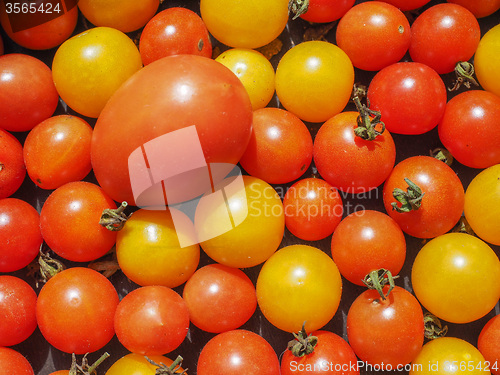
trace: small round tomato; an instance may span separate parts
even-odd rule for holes
[[[152,285],[161,285],[173,288],[182,284],[188,280],[195,271],[199,263],[200,251],[195,238],[194,229],[188,218],[180,211],[172,208],[168,210],[153,210],[141,209],[133,213],[117,234],[116,251],[117,260],[122,271],[129,279],[141,286]],[[190,241],[188,246],[181,242],[182,239]],[[183,226],[184,222],[190,226]]]
[[[246,375],[280,375],[280,366],[278,358],[272,346],[263,338],[255,333],[245,330],[233,330],[227,332],[221,333],[209,340],[202,350],[199,357],[196,371],[198,375],[213,375],[217,374],[232,375],[238,375],[243,373]]]
[[[372,140],[366,140],[355,134],[354,129],[358,127],[357,121],[359,112],[341,112],[327,121],[321,126],[314,140],[313,158],[319,173],[326,181],[339,190],[353,194],[365,193],[380,186],[388,177],[394,166],[396,155],[396,149],[392,136],[387,130]]]
[[[462,6],[469,10],[477,18],[482,18],[490,15],[494,13],[500,9],[500,0],[485,0],[481,1],[473,0],[446,0],[450,3],[454,3]]]
[[[400,9],[402,11],[404,11],[413,10],[421,7],[428,3],[431,0],[380,0],[382,1],[393,5]]]
[[[145,286],[129,292],[120,302],[116,310],[114,322],[117,337],[121,344],[131,352],[144,355],[162,355],[176,349],[182,342],[188,333],[189,323],[189,312],[183,299],[172,289],[162,286]]]
[[[196,326],[204,331],[216,333],[237,329],[249,320],[255,311],[257,304],[255,288],[248,276],[241,270],[219,264],[211,264],[198,269],[184,286],[183,296],[189,311],[190,321]]]
[[[326,325],[333,317],[339,305],[342,289],[341,277],[337,267],[329,256],[317,248],[305,245],[292,245],[280,249],[266,261],[259,274],[256,285],[257,299],[260,310],[269,322],[278,328],[288,332],[298,332],[305,322],[305,331],[314,331]]]
[[[133,353],[130,353],[117,360],[107,371],[105,375],[156,375],[158,367],[149,362],[145,357],[145,356]],[[158,364],[164,364],[167,366],[171,366],[173,362],[171,359],[163,356],[148,355],[149,359]],[[173,374],[183,374],[184,369],[181,367]]]
[[[412,267],[411,280],[415,294],[422,305],[437,317],[452,323],[467,323],[479,319],[491,311],[500,298],[500,285],[497,281],[500,277],[500,263],[496,254],[486,243],[471,235],[460,233],[450,233],[438,237],[425,244],[416,256]]]
[[[281,103],[285,108],[305,121],[314,122],[323,122],[342,111],[350,99],[354,82],[354,71],[351,61],[344,51],[335,45],[324,41],[308,41],[296,45],[286,52],[279,62],[276,71],[276,93]]]
[[[23,147],[17,138],[8,132],[0,129],[0,199],[7,198],[16,192],[22,184],[26,174],[26,170],[23,157]]]
[[[482,171],[474,178],[467,188],[465,196],[464,213],[467,220],[476,235],[485,241],[495,245],[500,245],[500,222],[498,218],[500,214],[500,163]]]
[[[225,51],[215,58],[215,60],[226,66],[239,78],[249,95],[253,110],[255,110],[266,107],[269,103],[273,96],[275,91],[275,74],[273,66],[267,58],[259,52],[251,49],[238,48],[234,48]]]
[[[263,0],[258,0],[247,2],[235,2],[232,0],[200,0],[200,7],[201,16],[209,31],[217,40],[226,45],[231,47],[252,48],[257,48],[265,45],[271,42],[281,34],[287,24],[288,18],[288,0],[277,0],[273,1]]]
[[[320,240],[332,234],[342,218],[343,211],[342,198],[336,189],[324,180],[317,178],[307,178],[300,180],[292,185],[287,191],[284,197],[283,201],[285,216],[285,224],[288,230],[297,237],[305,240],[312,241]]]
[[[19,199],[13,198],[0,199],[0,272],[9,272],[16,271],[27,266],[38,254],[42,243],[42,238],[40,230],[40,217],[37,211],[28,203]]]
[[[18,344],[27,339],[34,331],[37,326],[36,317],[36,305],[37,295],[31,286],[21,279],[13,276],[4,275],[0,277],[0,315],[2,318],[0,321],[0,346],[10,346]]]
[[[5,374],[26,375],[33,375],[35,374],[31,365],[25,357],[20,353],[10,348],[0,347],[0,367]]]
[[[338,45],[349,57],[355,67],[365,70],[376,71],[397,62],[403,58],[410,44],[410,25],[405,15],[396,7],[387,3],[378,1],[371,1],[358,4],[351,8],[339,21],[336,33],[336,40]]]
[[[474,61],[474,65],[477,78],[482,87],[486,90],[500,96],[500,54],[498,53],[500,40],[500,25],[496,25],[484,34],[479,43],[475,52]]]
[[[406,243],[404,235],[397,223],[389,216],[377,211],[363,210],[352,213],[340,222],[332,236],[331,245],[331,251],[332,257],[342,275],[351,282],[357,285],[363,285],[363,279],[371,272],[383,268],[389,270],[393,275],[397,275],[402,268],[406,257]]]
[[[441,3],[433,6],[421,13],[413,23],[411,29],[411,42],[409,48],[409,52],[413,61],[422,63],[427,65],[434,69],[437,73],[442,74],[448,73],[453,71],[458,62],[467,61],[474,55],[480,39],[480,28],[477,20],[472,13],[462,6],[450,3]]]
[[[140,69],[142,65],[140,53],[131,39],[126,35],[118,30],[107,27],[96,27],[83,32],[65,41],[57,50],[52,63],[53,80],[59,94],[66,104],[80,114],[89,117],[98,117],[105,104],[111,96],[122,83]]]
[[[91,171],[90,148],[92,133],[92,128],[86,121],[77,117],[68,115],[61,115],[52,117],[35,126],[29,133],[24,143],[24,160],[29,177],[35,184],[44,189],[55,189],[69,182],[82,180]]]
[[[383,200],[386,211],[399,225],[404,232],[412,236],[420,238],[432,238],[448,232],[459,220],[462,214],[464,206],[464,191],[461,181],[453,170],[443,162],[428,156],[414,156],[404,160],[396,165],[385,183],[383,190]]]
[[[499,370],[500,360],[500,347],[497,342],[500,342],[500,315],[496,315],[487,322],[483,327],[478,338],[477,348],[488,362],[490,363],[490,369],[492,374],[496,375],[500,374],[500,368]]]
[[[12,131],[16,132],[27,131],[31,129],[40,122],[48,118],[55,112],[58,102],[59,97],[53,82],[50,68],[41,61],[28,55],[22,54],[7,54],[0,57],[0,127],[8,131]]]
[[[116,242],[116,232],[107,229],[99,224],[104,209],[116,209],[116,204],[104,192],[100,187],[90,182],[79,181],[65,184],[52,192],[43,205],[40,216],[40,227],[43,238],[47,244],[55,253],[64,258],[72,261],[83,262],[94,260],[106,254]]]
[[[62,271],[51,278],[42,288],[38,297],[36,309],[36,316],[41,333],[50,344],[61,351],[68,353],[83,354],[97,351],[109,342],[114,335],[114,316],[119,300],[118,295],[114,287],[108,279],[98,272],[88,268],[80,267],[74,267]]]
[[[252,136],[245,152],[240,160],[241,165],[249,174],[272,184],[280,184],[290,182],[302,176],[312,162],[313,143],[310,132],[304,123],[295,115],[285,110],[277,108],[262,108],[253,112]]]
[[[208,30],[199,15],[189,9],[180,7],[174,7],[165,9],[157,14],[147,23],[142,32],[140,37],[139,48],[143,64],[147,65],[154,61],[166,56],[180,54],[194,54],[210,58],[212,55],[212,47]]]
[[[291,9],[295,14],[294,19],[298,16],[307,21],[317,23],[327,23],[335,21],[341,18],[354,4],[356,0],[308,0],[304,1],[300,0],[292,0],[290,5]]]

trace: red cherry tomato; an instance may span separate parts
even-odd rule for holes
[[[400,9],[402,11],[404,11],[413,10],[421,7],[428,3],[431,0],[380,0],[382,1],[393,5]]]
[[[308,4],[306,13],[300,14],[301,18],[305,20],[310,22],[321,23],[325,23],[332,22],[341,18],[354,4],[356,0],[308,0],[307,2]],[[300,4],[299,7],[300,10]]]
[[[483,327],[479,335],[477,347],[486,360],[490,365],[490,369],[492,374],[496,375],[500,374],[500,347],[498,344],[500,341],[500,315],[496,315],[487,322]]]
[[[0,199],[7,198],[16,192],[23,183],[26,173],[23,156],[23,147],[17,138],[8,132],[0,129]]]
[[[475,18],[480,18],[488,16],[494,13],[500,9],[500,0],[484,0],[480,1],[474,0],[446,0],[450,3],[454,3],[460,5],[464,7],[474,14]]]
[[[0,347],[0,367],[5,374],[26,375],[34,375],[33,369],[31,365],[25,357],[20,353],[10,348]]]
[[[141,34],[139,48],[144,66],[165,56],[181,54],[193,54],[211,58],[212,54],[212,47],[208,31],[203,21],[199,15],[189,9],[180,7],[172,7],[164,10],[155,15],[146,25]]]
[[[13,198],[0,199],[0,272],[10,272],[15,271],[27,266],[38,254],[42,243],[42,237],[40,231],[40,217],[37,211],[29,204],[19,199]]]

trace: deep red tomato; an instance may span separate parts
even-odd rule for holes
[[[342,198],[336,189],[326,181],[318,178],[307,178],[300,180],[292,185],[287,191],[284,197],[283,202],[285,217],[285,224],[289,231],[299,238],[306,240],[313,241],[320,240],[332,234],[342,218],[343,212]]]
[[[40,231],[40,217],[37,211],[28,203],[19,199],[13,198],[0,199],[0,272],[10,272],[15,271],[27,266],[38,254],[42,243],[42,237]]]
[[[439,124],[439,137],[444,146],[448,149],[457,161],[471,168],[486,168],[500,163],[500,134],[497,130],[496,123],[500,117],[500,97],[484,90],[473,90],[456,95],[446,105],[444,116]]]
[[[118,295],[114,287],[108,279],[98,272],[88,268],[80,267],[73,267],[60,272],[51,278],[42,288],[38,297],[36,309],[36,316],[41,333],[50,344],[61,351],[68,353],[83,354],[99,350],[110,341],[114,334],[113,324],[115,311],[119,301]]]
[[[77,117],[68,115],[61,115],[52,117],[35,126],[29,133],[24,143],[24,159],[29,177],[35,184],[44,189],[55,189],[66,183],[81,180],[91,171],[90,148],[92,133],[92,128],[86,121]]]
[[[203,21],[199,15],[189,9],[180,7],[173,7],[164,10],[155,15],[152,19],[148,21],[141,34],[139,48],[144,66],[165,56],[181,54],[193,54],[211,58],[212,54],[212,47],[208,31]]]
[[[277,356],[271,345],[263,338],[255,333],[245,330],[233,330],[219,334],[208,341],[200,353],[197,366],[197,375],[216,375],[220,374],[229,375],[239,375],[243,373],[246,375],[280,375],[280,364]]]
[[[307,169],[312,161],[313,143],[310,133],[307,127],[297,116],[283,109],[266,107],[253,112],[252,136],[245,152],[240,161],[241,166],[250,174],[272,184],[288,183],[300,177]]]
[[[486,360],[490,363],[490,369],[492,374],[496,375],[500,374],[500,347],[498,344],[500,341],[500,315],[496,315],[487,322],[482,329],[479,336],[478,340],[477,347]]]
[[[494,13],[500,9],[500,0],[484,0],[480,1],[474,0],[446,0],[450,3],[454,3],[462,6],[466,8],[473,13],[476,18],[480,18],[488,16]]]
[[[422,309],[416,298],[403,288],[396,286],[390,293],[384,301],[376,290],[368,290],[362,293],[352,304],[347,315],[347,330],[348,340],[356,355],[362,360],[374,365],[380,365],[386,370],[401,368],[412,361],[420,351],[424,341],[424,321]],[[389,285],[382,290],[387,293]]]
[[[391,135],[387,130],[372,141],[363,139],[355,135],[354,130],[357,126],[358,112],[343,112],[326,121],[319,130],[314,141],[313,156],[315,164],[321,176],[332,185],[342,191],[352,194],[366,193],[382,184],[391,172],[395,162],[396,152],[395,145]]]
[[[460,180],[454,171],[443,162],[428,156],[414,156],[404,160],[395,166],[383,189],[383,198],[386,211],[399,225],[403,231],[412,236],[420,238],[432,238],[447,232],[457,223],[462,214],[464,206],[464,189]],[[421,198],[414,197],[413,202],[408,203],[407,207],[415,207],[408,212],[398,212],[393,205],[401,208],[402,204],[397,201],[393,195],[394,189],[399,189],[406,193],[410,185],[404,180],[407,179],[418,186],[423,194]],[[419,202],[421,206],[417,209]]]
[[[332,22],[341,18],[354,4],[355,0],[307,0],[303,1],[293,1],[292,4],[297,10],[292,9],[295,14],[299,14],[301,18],[309,22],[324,23]],[[302,13],[303,11],[304,4],[307,4],[305,13]]]
[[[121,344],[131,352],[146,355],[163,355],[176,349],[182,342],[188,333],[189,323],[189,312],[184,300],[172,289],[162,286],[146,286],[134,290],[126,295],[120,302],[116,311],[114,322],[117,337]]]
[[[390,132],[400,134],[422,134],[436,127],[443,115],[447,100],[447,90],[441,78],[434,70],[423,64],[412,62],[401,62],[386,67],[376,74],[369,85],[367,96],[371,109],[380,111],[382,115],[381,119]]]
[[[362,280],[372,271],[383,268],[389,270],[393,275],[397,275],[403,266],[406,256],[406,243],[404,235],[397,223],[389,216],[377,211],[363,210],[352,213],[340,222],[332,236],[331,245],[332,258],[338,267],[341,274],[348,280],[357,285],[363,285]]]
[[[382,1],[393,5],[400,9],[402,11],[404,11],[413,10],[421,7],[428,3],[431,0],[380,0]]]
[[[25,357],[20,353],[10,348],[0,347],[0,367],[4,373],[11,375],[34,375],[33,369],[31,365]]]
[[[26,170],[23,158],[23,147],[17,138],[8,132],[0,129],[0,199],[7,198],[16,192],[23,182],[26,174]]]
[[[26,131],[31,129],[40,122],[51,116],[54,112],[57,106],[59,97],[54,85],[50,68],[41,61],[28,55],[22,54],[7,54],[0,57],[0,128],[10,131]]]
[[[371,1],[358,4],[351,8],[339,21],[336,33],[336,40],[338,45],[349,57],[355,67],[365,70],[375,71],[397,62],[404,56],[410,44],[410,26],[406,17],[399,9],[392,5],[381,1]]]
[[[65,184],[52,192],[43,205],[40,216],[40,226],[42,235],[46,243],[55,253],[64,258],[73,261],[82,262],[94,260],[106,254],[116,242],[116,232],[108,230],[99,224],[100,219],[104,209],[116,209],[116,204],[104,192],[100,187],[90,182],[79,181]]]
[[[458,62],[467,61],[472,57],[479,43],[481,33],[479,25],[477,20],[472,13],[465,8],[459,5],[448,3],[441,3],[433,6],[422,13],[413,23],[411,29],[411,42],[409,48],[409,52],[413,61],[422,63],[427,65],[434,69],[437,73],[442,74],[452,72]]]
[[[0,277],[0,315],[2,318],[0,321],[0,346],[10,346],[18,344],[27,339],[34,331],[37,326],[35,309],[36,305],[37,295],[30,285],[18,277],[4,275]]]

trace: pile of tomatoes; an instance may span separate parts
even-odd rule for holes
[[[294,0],[108,1],[50,2],[0,2],[0,351],[0,373],[8,375],[52,375],[96,373],[110,375],[196,374],[201,375],[372,374],[393,372],[411,374],[500,374],[500,92],[500,0],[433,0]],[[48,22],[19,31],[13,18],[20,13],[37,18],[47,9],[65,10]]]

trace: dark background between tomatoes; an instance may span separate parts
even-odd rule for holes
[[[56,370],[69,368],[71,361],[71,355],[51,347],[45,340],[37,328],[33,335],[24,342],[13,347],[27,357],[34,369],[36,375],[46,375]],[[428,155],[430,150],[441,146],[436,129],[425,134],[416,136],[393,135],[397,148],[396,163],[412,155]],[[191,324],[188,335],[180,347],[166,356],[174,359],[178,354],[184,357],[183,367],[188,368],[191,375],[196,374],[196,365],[198,356],[203,346],[214,334],[202,331]],[[272,326],[263,316],[258,308],[250,320],[240,328],[253,331],[265,338],[274,348],[279,357],[285,349],[291,335]],[[351,304],[358,295],[364,291],[363,287],[353,285],[343,278],[343,292],[339,308],[332,320],[323,328],[334,332],[347,339],[345,324],[346,316]],[[282,51],[270,60],[275,68],[284,53],[293,46],[303,41],[303,34],[306,29],[312,27],[321,28],[324,24],[312,25],[301,19],[291,20],[279,38],[283,43]],[[500,313],[500,306],[498,302],[493,311],[481,319],[467,324],[447,324],[449,328],[448,336],[461,338],[475,345],[480,331],[486,322],[495,315]],[[369,193],[369,197],[343,196],[344,203],[349,209],[344,211],[344,216],[361,208],[377,210],[384,212],[381,187]],[[407,258],[396,284],[412,292],[410,277],[413,260],[423,244],[423,240],[407,236]],[[27,201],[39,211],[51,191],[39,189],[27,176],[22,186],[13,196]],[[17,45],[0,29],[0,33],[5,45],[5,53],[25,53],[40,59],[50,67],[57,48],[44,51],[27,50]],[[101,366],[98,372],[102,375],[117,360],[129,352],[114,338],[100,351],[89,355],[90,362],[94,362],[105,350],[112,355]],[[280,247],[301,243],[316,246],[330,255],[330,236],[323,240],[314,242],[300,240],[286,230]],[[138,286],[126,278],[122,273],[118,272],[110,278],[121,298]],[[451,167],[459,176],[465,188],[479,171],[464,166],[455,161]],[[157,12],[170,7],[180,6],[191,9],[199,14],[199,0],[169,0],[161,4]],[[479,19],[482,34],[500,22],[500,11],[488,17]],[[375,73],[355,69],[355,81],[368,85]],[[431,6],[445,1],[432,0],[426,6],[407,14],[410,24],[419,13]],[[261,265],[244,270],[255,284]],[[11,274],[24,279],[39,292],[35,287],[33,279],[26,276],[27,271],[24,269]],[[60,103],[55,114],[72,114],[83,117]],[[328,41],[335,43],[336,21],[325,36]],[[453,72],[442,76],[446,86],[450,87],[455,77]],[[214,262],[201,251],[200,267]],[[82,14],[73,35],[85,30]],[[321,124],[306,123],[314,137]],[[218,47],[223,51],[229,49],[212,38],[213,46]],[[302,177],[310,177],[315,170],[312,164]],[[15,133],[19,140],[23,143],[27,133]],[[128,34],[133,40],[140,35],[141,30]],[[280,106],[275,95],[269,106]],[[92,172],[85,180],[96,183]],[[94,119],[82,117],[92,125],[96,123]],[[353,104],[349,103],[345,110],[355,110]],[[68,267],[82,265],[65,261]],[[500,257],[500,246],[493,249]],[[410,61],[408,53],[401,61]],[[182,295],[182,286],[174,289]],[[286,189],[292,183],[280,186]],[[362,375],[372,373],[361,370]],[[405,372],[392,371],[401,375]],[[449,93],[449,98],[456,94]],[[359,0],[355,3],[365,2]]]

